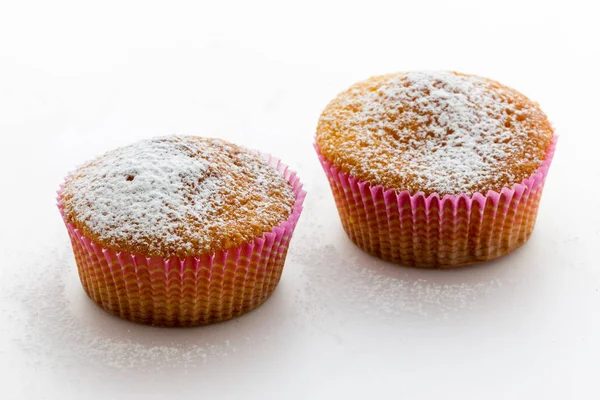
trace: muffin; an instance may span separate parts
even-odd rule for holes
[[[189,136],[166,136],[142,141],[109,152],[83,165],[67,177],[58,194],[58,206],[69,233],[81,282],[88,296],[105,310],[128,320],[156,325],[177,326],[201,325],[234,318],[262,304],[274,290],[281,276],[289,243],[301,212],[305,194],[297,175],[271,156],[263,156],[222,140]]]
[[[493,80],[461,73],[420,71],[377,76],[356,84],[340,94],[324,109],[317,126],[315,147],[330,184],[344,229],[353,242],[364,251],[388,261],[419,267],[453,267],[492,259],[509,253],[526,242],[533,230],[544,183],[552,158],[556,141],[553,128],[539,106],[520,93]]]

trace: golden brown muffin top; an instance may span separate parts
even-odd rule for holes
[[[261,156],[241,147],[222,140],[188,136],[166,136],[142,141],[109,152],[78,168],[65,184],[60,200],[66,219],[87,237],[106,248],[133,253],[160,257],[200,255],[234,247],[263,235],[288,218],[292,211],[295,199],[292,187],[276,169],[266,163]]]
[[[500,191],[505,185],[509,187],[534,173],[544,159],[553,137],[553,128],[539,106],[520,93],[495,81],[476,76],[444,71],[422,71],[377,76],[356,84],[336,97],[323,111],[317,128],[316,139],[322,155],[335,166],[359,179],[391,189],[442,195],[480,192],[485,194],[489,190]]]

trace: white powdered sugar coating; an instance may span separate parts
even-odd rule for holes
[[[317,141],[324,155],[337,166],[362,179],[396,189],[444,194],[470,193],[490,189],[498,190],[504,186],[519,182],[532,173],[541,164],[552,135],[552,130],[545,116],[537,106],[519,93],[488,79],[443,71],[419,71],[377,77],[356,85],[336,98],[322,114],[317,134]]]
[[[103,245],[125,251],[138,250],[145,254],[166,256],[199,254],[210,250],[221,250],[251,239],[269,231],[289,216],[294,202],[294,193],[284,177],[257,154],[221,140],[186,136],[169,136],[142,141],[111,151],[79,168],[66,184],[61,202],[68,220]]]

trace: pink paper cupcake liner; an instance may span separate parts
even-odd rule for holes
[[[338,169],[324,157],[316,143],[315,148],[329,181],[344,230],[353,242],[361,249],[384,260],[406,265],[421,267],[454,267],[493,259],[509,253],[525,243],[530,236],[534,227],[539,203],[548,171],[553,157],[557,140],[555,136],[540,167],[529,177],[511,188],[505,187],[500,192],[490,191],[483,193],[438,196],[437,192],[427,196],[420,192],[414,193],[385,188],[356,178]]]
[[[276,288],[281,276],[290,240],[302,211],[302,205],[306,194],[297,175],[279,160],[269,155],[263,155],[266,161],[280,172],[292,186],[296,199],[290,216],[271,231],[251,241],[225,251],[184,258],[173,257],[168,259],[121,252],[105,248],[86,237],[73,225],[66,221],[60,202],[63,185],[58,192],[58,206],[69,234],[82,286],[90,298],[104,310],[128,320],[141,323],[166,326],[188,326],[201,325],[228,320],[239,316],[257,307],[267,300]]]

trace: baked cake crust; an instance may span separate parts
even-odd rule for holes
[[[292,211],[295,200],[294,192],[284,177],[257,154],[241,147],[223,140],[190,136],[167,136],[142,141],[109,152],[81,166],[66,181],[59,200],[67,221],[77,228],[88,238],[106,248],[137,254],[167,258],[173,256],[183,257],[207,254],[239,246],[270,231],[288,218]]]
[[[510,187],[533,174],[545,158],[554,134],[552,126],[538,105],[520,93],[495,81],[477,76],[445,71],[434,72],[424,71],[398,73],[373,77],[354,85],[331,101],[321,115],[316,134],[316,141],[322,155],[336,167],[361,180],[380,185],[387,189],[406,190],[415,193],[450,195],[482,193],[492,190],[499,192],[503,187]]]

